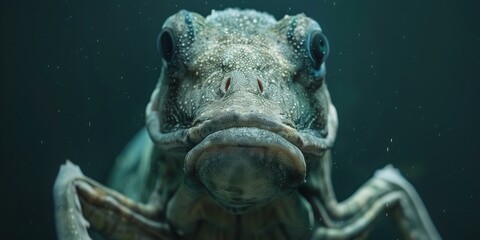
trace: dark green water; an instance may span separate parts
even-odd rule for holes
[[[383,0],[361,1],[286,1],[275,3],[255,1],[200,1],[193,3],[181,1],[2,1],[1,6],[1,138],[2,239],[54,239],[53,214],[51,190],[59,165],[69,159],[80,165],[87,176],[104,182],[115,156],[144,123],[144,109],[159,73],[160,57],[155,48],[156,37],[165,19],[182,8],[206,15],[213,9],[229,7],[251,8],[269,12],[279,19],[286,14],[305,13],[319,22],[330,41],[332,50],[327,67],[327,82],[339,115],[340,126],[334,156],[334,184],[340,200],[346,198],[371,176],[375,170],[391,162],[417,187],[443,239],[480,239],[478,225],[480,194],[476,178],[479,167],[480,142],[478,138],[480,62],[480,1],[405,1]],[[373,232],[371,239],[397,239],[386,216]]]

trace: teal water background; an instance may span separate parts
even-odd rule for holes
[[[479,117],[480,45],[480,1],[418,1],[412,0],[332,1],[328,0],[306,1],[117,1],[65,1],[1,1],[1,119],[1,141],[2,239],[55,239],[51,188],[59,166],[68,158],[80,166],[86,175],[104,182],[115,157],[144,122],[144,109],[159,75],[160,55],[156,52],[155,41],[165,19],[180,9],[186,9],[206,15],[213,9],[223,9],[227,7],[251,8],[271,13],[277,18],[302,12],[319,22],[330,42],[331,54],[327,63],[327,84],[338,111],[340,124],[334,155],[333,181],[339,198],[344,200],[366,181],[378,169],[390,163],[399,168],[418,190],[433,220],[444,239],[480,239],[478,224],[480,195],[477,173],[480,165]],[[370,239],[396,239],[397,235],[386,217],[382,217]]]

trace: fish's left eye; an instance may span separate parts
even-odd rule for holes
[[[319,30],[315,30],[310,33],[309,38],[309,42],[308,46],[309,54],[310,57],[313,62],[313,65],[315,69],[319,69],[320,68],[322,63],[324,63],[329,53],[329,44],[327,39],[323,33]]]
[[[176,52],[176,46],[175,35],[172,29],[168,28],[164,28],[160,33],[157,40],[157,46],[158,50],[162,55],[166,62],[171,62],[173,59]]]

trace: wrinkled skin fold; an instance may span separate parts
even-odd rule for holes
[[[379,170],[349,198],[341,202],[337,201],[331,181],[331,151],[337,132],[337,113],[331,101],[325,81],[325,63],[329,50],[328,42],[318,23],[302,14],[284,17],[278,21],[268,14],[250,10],[227,9],[215,12],[206,17],[183,10],[167,19],[158,38],[158,48],[163,58],[163,65],[158,83],[146,108],[146,127],[137,134],[116,161],[108,187],[85,176],[79,167],[68,161],[61,167],[53,188],[57,234],[59,239],[91,239],[92,231],[106,239],[325,239],[365,239],[381,214],[389,213],[404,239],[441,239],[415,189],[394,167],[389,165]]]

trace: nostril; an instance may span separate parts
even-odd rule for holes
[[[263,93],[263,89],[264,91],[263,86],[260,80],[258,78],[257,81],[259,88],[260,92]]]
[[[229,78],[226,80],[225,87],[225,92],[227,92],[230,86],[231,78]]]

